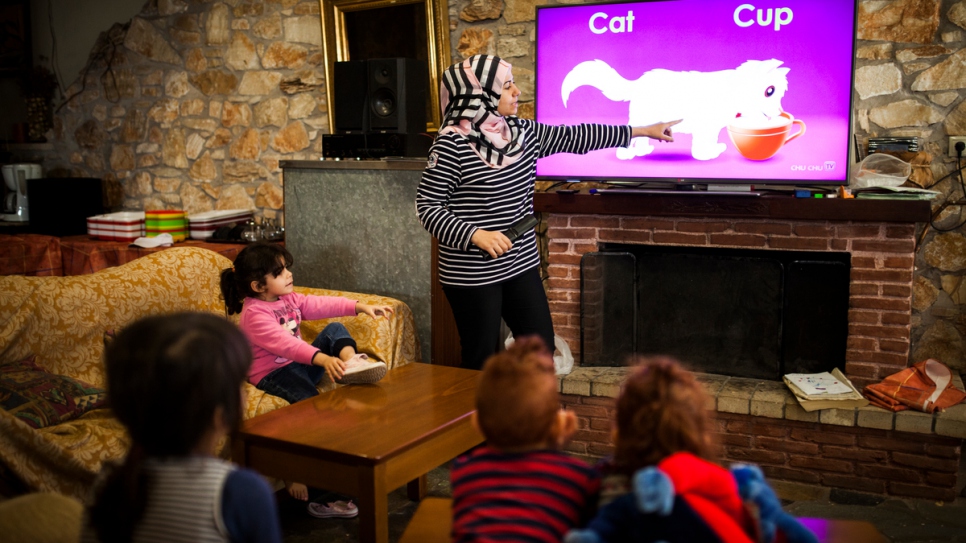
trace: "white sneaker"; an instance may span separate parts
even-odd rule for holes
[[[351,500],[347,502],[343,501],[336,501],[325,504],[314,502],[310,502],[307,506],[308,513],[312,516],[318,518],[355,518],[358,514],[358,508]]]
[[[334,381],[340,384],[359,384],[374,383],[380,380],[386,374],[387,368],[386,363],[375,361],[371,361],[365,353],[359,353],[354,356],[344,363],[346,367],[343,377]]]

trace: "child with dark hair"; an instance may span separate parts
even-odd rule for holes
[[[272,243],[256,243],[246,247],[237,256],[233,266],[222,271],[220,283],[228,314],[240,313],[239,325],[251,344],[255,356],[248,380],[258,388],[293,403],[318,394],[316,386],[326,372],[335,382],[345,384],[369,383],[377,381],[384,376],[387,368],[383,362],[369,360],[367,355],[356,352],[356,343],[341,323],[331,323],[320,332],[311,345],[301,340],[300,321],[365,314],[373,318],[386,317],[393,311],[390,306],[375,306],[340,297],[302,295],[294,291],[294,281],[290,269],[293,264],[292,255],[282,246]]]
[[[108,397],[112,410],[133,439],[131,449],[121,465],[106,469],[106,476],[86,514],[84,541],[116,542],[145,541],[194,542],[198,541],[281,542],[281,537],[273,491],[263,478],[251,470],[239,468],[214,456],[215,446],[241,423],[244,401],[243,384],[253,357],[240,330],[222,317],[200,313],[185,313],[143,318],[121,331],[105,352]]]
[[[293,257],[284,247],[273,243],[261,242],[246,246],[237,256],[232,267],[222,271],[220,283],[228,314],[240,313],[239,326],[246,336],[254,354],[254,361],[248,377],[249,382],[261,390],[293,403],[318,395],[317,385],[327,372],[335,382],[342,384],[372,383],[381,379],[387,371],[386,363],[369,359],[367,355],[356,351],[357,344],[342,323],[331,323],[324,328],[310,345],[301,339],[300,321],[365,314],[372,318],[387,317],[393,311],[391,307],[371,305],[341,297],[303,295],[295,292],[292,273]],[[333,517],[350,518],[358,514],[356,505],[339,500],[329,504],[309,503],[309,513],[320,518]],[[288,491],[295,499],[308,500],[308,488],[300,483],[288,483]]]
[[[693,374],[669,357],[642,358],[626,380],[617,401],[614,434],[615,450],[612,462],[602,465],[603,477],[598,513],[585,529],[568,532],[564,543],[647,542],[685,543],[722,542],[744,543],[784,541],[806,543],[816,542],[815,537],[792,517],[781,511],[780,504],[757,467],[737,466],[730,471],[717,464],[712,413],[708,396]]]
[[[487,444],[454,461],[451,471],[453,502],[452,541],[457,542],[482,541],[507,541],[558,542],[569,529],[580,526],[598,486],[598,479],[592,467],[559,451],[576,431],[576,419],[573,412],[561,410],[552,356],[540,339],[535,337],[521,337],[505,351],[491,356],[484,365],[477,391],[477,409],[472,419],[486,439]]]

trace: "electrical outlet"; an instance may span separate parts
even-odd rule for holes
[[[966,145],[966,136],[950,136],[949,139],[948,156],[955,158],[958,156],[956,151],[955,146],[957,142],[962,142]],[[962,156],[966,157],[966,150],[964,150]]]

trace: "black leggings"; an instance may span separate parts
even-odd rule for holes
[[[443,290],[452,309],[460,338],[462,359],[461,367],[480,370],[487,358],[498,351],[500,338],[500,318],[504,320],[515,338],[530,335],[539,335],[551,351],[553,350],[553,327],[548,302],[536,267],[505,282],[478,287],[456,287],[444,286]]]

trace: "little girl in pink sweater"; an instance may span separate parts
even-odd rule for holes
[[[220,284],[228,314],[240,313],[239,326],[251,345],[254,360],[248,375],[248,381],[261,390],[294,403],[318,394],[317,384],[327,372],[335,382],[342,384],[372,383],[381,379],[387,371],[386,365],[356,351],[356,343],[342,323],[329,323],[310,345],[301,339],[300,321],[366,314],[373,318],[387,317],[393,310],[388,306],[371,305],[340,297],[302,295],[295,292],[291,269],[293,257],[283,246],[265,242],[249,245],[238,254],[232,267],[222,270]],[[355,517],[358,511],[353,504],[338,501],[330,504],[309,503],[309,513],[318,517]],[[308,489],[303,484],[293,483],[288,486],[289,493],[297,499],[308,500]]]

